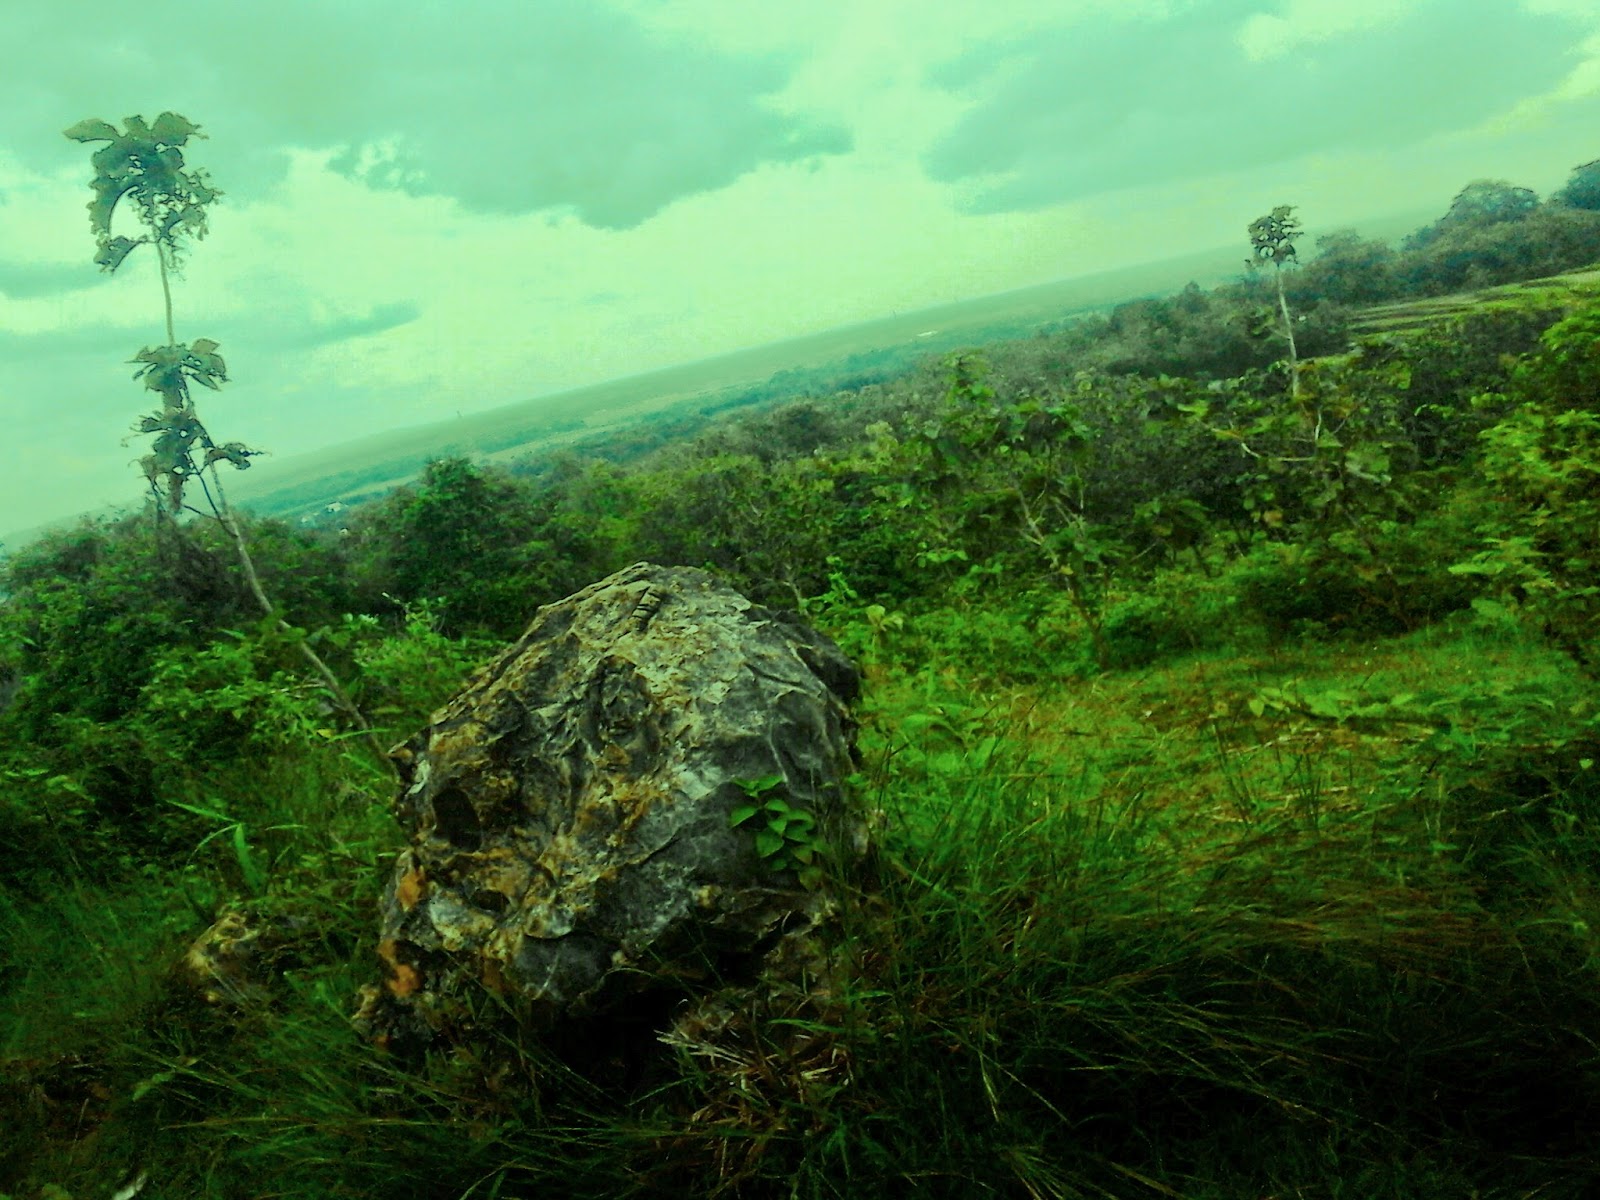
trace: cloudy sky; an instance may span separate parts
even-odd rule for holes
[[[0,86],[0,405],[10,435],[1,451],[0,530],[138,497],[137,443],[120,443],[148,402],[125,360],[165,339],[155,258],[143,247],[112,277],[98,272],[86,214],[91,150],[60,135],[78,120],[178,111],[203,127],[187,154],[225,194],[174,288],[178,339],[217,339],[234,381],[200,407],[214,434],[284,455],[887,314],[1229,244],[1273,204],[1293,203],[1312,232],[1419,208],[1439,212],[1469,179],[1503,178],[1548,194],[1576,164],[1600,157],[1600,7],[1591,0],[614,0],[284,0],[245,7],[200,0],[0,2],[7,63]]]

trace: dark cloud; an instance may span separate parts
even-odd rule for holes
[[[923,167],[938,181],[996,180],[971,203],[975,212],[1030,210],[1121,188],[1162,184],[1200,175],[1256,167],[1316,151],[1402,147],[1443,132],[1472,126],[1556,85],[1572,67],[1579,30],[1571,18],[1530,14],[1503,0],[1435,0],[1392,24],[1294,48],[1281,55],[1252,63],[1236,42],[1241,25],[1253,14],[1273,10],[1258,0],[1220,0],[1192,6],[1165,20],[1074,26],[1028,40],[983,46],[939,67],[930,77],[937,86],[983,98],[927,155]]]
[[[16,263],[0,262],[0,294],[12,300],[25,300],[64,293],[86,287],[106,278],[93,263],[93,245],[89,242],[90,250],[85,254],[83,263],[73,265]]]
[[[85,369],[102,377],[129,379],[133,373],[132,365],[123,372],[115,355],[124,351],[122,358],[128,361],[142,347],[164,341],[158,300],[155,318],[146,329],[131,330],[127,327],[104,323],[84,324],[38,332],[20,333],[0,328],[0,363],[6,371],[37,369],[48,375],[64,368]],[[6,398],[10,389],[0,390],[0,398]]]
[[[374,335],[412,323],[420,317],[422,310],[414,303],[402,301],[375,306],[366,316],[346,317],[306,328],[304,333],[290,335],[283,333],[270,340],[273,349],[307,349]]]
[[[224,192],[258,196],[283,176],[286,146],[339,151],[335,168],[379,186],[453,198],[469,211],[513,214],[565,209],[591,225],[616,229],[636,225],[679,198],[724,186],[764,164],[799,161],[850,149],[850,134],[838,126],[779,113],[765,99],[786,86],[793,64],[778,59],[733,57],[684,40],[667,40],[590,0],[500,0],[452,5],[374,3],[370,0],[288,0],[268,6],[219,5],[207,0],[160,0],[136,12],[113,4],[35,5],[18,22],[11,61],[0,83],[0,103],[7,115],[8,147],[32,168],[57,169],[78,149],[60,138],[59,130],[88,115],[119,122],[128,113],[183,112],[215,139],[197,153]],[[388,141],[395,147],[387,162],[375,167],[365,150]]]

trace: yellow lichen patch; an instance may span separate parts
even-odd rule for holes
[[[421,984],[421,978],[419,972],[414,968],[406,964],[396,964],[394,977],[388,981],[389,990],[397,997],[401,998],[411,995],[419,989]]]
[[[507,990],[507,984],[500,964],[495,958],[486,956],[482,960],[481,980],[485,987],[496,994],[504,994]]]
[[[431,736],[428,749],[431,759],[435,761],[451,761],[470,767],[479,763],[483,758],[482,745],[488,738],[481,722],[476,720],[468,720],[446,728],[436,729]]]
[[[426,893],[427,883],[426,873],[419,865],[401,874],[396,884],[396,899],[403,909],[409,913]]]
[[[477,779],[475,786],[475,804],[486,812],[508,807],[515,801],[517,794],[517,781],[509,771],[484,771]]]
[[[531,867],[527,861],[519,856],[519,851],[506,845],[472,856],[477,866],[476,874],[482,889],[498,893],[506,897],[509,903],[516,903],[529,888]]]
[[[389,970],[389,977],[385,983],[389,990],[395,997],[403,997],[413,994],[421,985],[421,977],[416,968],[399,960],[398,953],[398,942],[393,937],[380,940],[377,948],[379,956]]]

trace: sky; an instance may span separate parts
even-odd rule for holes
[[[0,529],[20,528],[141,497],[135,420],[159,399],[131,379],[133,354],[166,341],[157,260],[142,246],[113,275],[99,271],[86,210],[93,149],[61,135],[81,119],[180,112],[203,130],[184,151],[223,194],[173,286],[177,340],[215,339],[231,382],[197,400],[211,434],[284,456],[872,318],[1239,242],[1252,218],[1291,203],[1312,235],[1402,211],[1442,211],[1469,180],[1504,179],[1548,195],[1574,166],[1600,157],[1600,5],[1591,0],[746,0],[277,0],[272,4],[0,0],[0,304]],[[115,232],[138,236],[134,214],[119,212]]]

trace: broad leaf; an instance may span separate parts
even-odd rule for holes
[[[181,115],[166,110],[156,120],[150,134],[154,140],[169,144],[182,144],[190,135],[199,135],[199,127]]]
[[[772,790],[784,782],[784,777],[780,775],[770,775],[754,780],[745,780],[735,781],[737,786],[753,799],[767,792]]]
[[[115,127],[101,119],[84,119],[62,132],[70,139],[81,142],[86,142],[116,139],[119,135]]]

